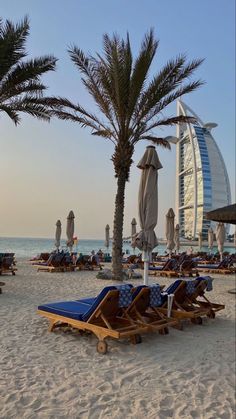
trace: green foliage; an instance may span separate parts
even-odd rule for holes
[[[115,146],[115,152],[112,158],[117,176],[126,169],[126,178],[128,179],[134,146],[139,140],[146,140],[170,149],[170,144],[162,138],[156,136],[154,130],[160,126],[177,124],[181,122],[193,122],[194,118],[185,116],[164,117],[162,111],[171,103],[181,96],[191,92],[200,87],[203,81],[188,81],[189,78],[202,62],[202,60],[194,60],[188,63],[185,54],[169,61],[148,83],[149,71],[158,47],[158,43],[151,29],[144,37],[138,56],[134,59],[132,53],[128,33],[126,39],[122,39],[115,33],[112,38],[105,34],[103,38],[103,54],[87,55],[76,46],[72,46],[69,50],[70,57],[81,74],[83,84],[96,103],[99,111],[98,115],[92,114],[84,109],[78,104],[74,104],[66,99],[58,98],[58,104],[62,107],[55,111],[58,117],[65,120],[71,120],[91,128],[92,134],[111,140]]]
[[[56,61],[55,57],[48,55],[42,57],[26,60],[26,43],[29,32],[29,24],[28,19],[26,16],[21,23],[14,24],[7,20],[4,25],[0,19],[0,112],[6,112],[16,125],[21,121],[19,115],[22,111],[40,119],[48,121],[53,112],[51,106],[56,106],[56,102],[52,98],[43,96],[46,87],[41,81],[41,76],[49,71],[55,70]]]

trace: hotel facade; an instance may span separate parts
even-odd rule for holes
[[[204,214],[208,211],[231,204],[231,196],[229,180],[225,164],[220,151],[210,131],[218,125],[214,123],[203,123],[199,117],[185,104],[181,101],[177,101],[177,115],[184,115],[193,116],[197,121],[193,124],[182,124],[177,127],[176,154],[176,217],[180,227],[180,233],[182,237],[191,238],[197,238],[199,233],[202,233],[204,239],[207,237],[209,227],[214,227],[215,223],[205,219]]]

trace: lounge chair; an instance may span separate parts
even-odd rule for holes
[[[49,331],[53,331],[57,326],[68,325],[83,331],[88,331],[93,333],[98,337],[97,352],[104,354],[107,352],[107,344],[105,339],[109,337],[116,339],[129,338],[134,343],[138,343],[141,341],[140,334],[150,331],[149,327],[143,324],[138,324],[133,321],[119,315],[121,308],[126,307],[132,301],[131,290],[132,286],[128,285],[119,290],[114,286],[105,287],[96,298],[46,304],[38,307],[38,314],[48,318],[50,322]]]
[[[38,267],[38,271],[55,272],[62,272],[65,270],[65,266],[63,264],[63,260],[65,256],[65,254],[63,253],[55,253],[51,254],[47,262],[42,263],[38,264],[33,264],[33,265]]]
[[[87,255],[81,255],[77,258],[76,265],[77,270],[93,270],[97,269],[100,270],[102,269],[102,265],[96,261],[96,259],[94,256],[91,261],[91,256]]]
[[[184,319],[190,319],[193,323],[202,324],[202,317],[205,316],[210,317],[214,317],[213,312],[218,311],[224,308],[225,306],[211,303],[206,299],[207,304],[198,299],[199,296],[203,296],[209,280],[207,277],[198,277],[198,278],[187,280],[182,279],[177,280],[166,289],[164,295],[168,295],[173,294],[174,298],[171,313],[172,318]],[[167,296],[166,299],[163,303],[162,307],[158,309],[165,314],[167,314]]]
[[[154,331],[159,331],[160,334],[168,334],[168,327],[178,325],[178,320],[172,318],[168,318],[166,315],[159,311],[159,307],[163,305],[162,288],[159,284],[153,284],[149,286],[142,285],[137,287],[133,289],[132,298],[132,302],[127,308],[123,309],[124,316],[135,321],[139,324],[143,324],[147,325]]]
[[[216,303],[212,303],[205,295],[205,291],[211,291],[213,288],[213,278],[209,277],[210,276],[206,276],[204,277],[200,277],[196,278],[195,287],[193,292],[189,295],[187,297],[188,302],[196,307],[205,308],[209,309],[208,316],[208,317],[215,318],[215,313],[225,308],[225,305]],[[200,297],[201,299],[198,298]]]
[[[15,273],[17,270],[16,266],[15,268],[14,253],[1,253],[0,256],[0,275],[5,274],[10,274],[15,275]]]
[[[230,274],[235,272],[235,270],[233,267],[233,262],[232,257],[225,257],[221,262],[214,264],[199,264],[198,263],[197,268],[199,272],[214,273]]]

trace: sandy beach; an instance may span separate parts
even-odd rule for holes
[[[143,342],[139,345],[108,340],[108,354],[99,355],[96,350],[96,338],[92,335],[80,336],[77,331],[57,331],[51,334],[47,331],[48,321],[36,314],[37,306],[42,303],[75,299],[95,295],[109,282],[96,279],[96,272],[40,273],[25,260],[19,260],[17,264],[18,270],[16,276],[3,276],[1,280],[5,282],[0,300],[1,326],[1,375],[0,418],[4,419],[19,418],[29,419],[82,418],[96,419],[101,418],[161,418],[193,418],[212,419],[221,418],[230,419],[235,417],[234,385],[235,381],[235,296],[226,291],[235,287],[234,276],[214,276],[214,289],[209,295],[211,300],[227,305],[225,310],[217,314],[216,319],[204,319],[202,326],[186,323],[182,332],[171,327],[169,335],[150,334],[143,336]],[[161,284],[170,284],[173,280],[162,278],[157,281]],[[140,280],[133,280],[134,285]]]

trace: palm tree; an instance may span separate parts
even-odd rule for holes
[[[8,20],[4,23],[0,18],[0,112],[5,112],[12,120],[17,125],[20,121],[19,113],[24,112],[40,119],[48,121],[52,113],[51,106],[53,102],[53,98],[42,96],[46,87],[41,81],[41,76],[49,71],[55,70],[56,61],[55,57],[48,55],[33,59],[25,60],[27,54],[25,46],[27,38],[29,34],[29,24],[28,19],[26,16],[20,23],[14,24]]]
[[[93,98],[99,110],[99,115],[87,111],[79,104],[74,104],[65,98],[57,98],[61,105],[61,109],[55,112],[60,119],[77,122],[83,127],[89,127],[94,135],[110,140],[114,145],[114,152],[112,159],[117,180],[117,191],[115,201],[115,207],[113,233],[112,265],[114,278],[120,279],[122,274],[122,244],[125,186],[129,177],[135,145],[143,139],[166,148],[170,148],[169,142],[162,138],[157,137],[154,132],[155,128],[177,124],[183,122],[193,122],[193,118],[184,116],[164,117],[162,113],[163,109],[182,95],[193,91],[202,84],[200,80],[184,83],[203,60],[194,60],[187,63],[185,55],[181,55],[167,63],[152,79],[147,85],[147,79],[150,68],[158,46],[158,42],[154,37],[153,30],[150,30],[143,40],[139,54],[134,61],[133,58],[128,33],[126,40],[121,39],[116,35],[110,38],[106,33],[103,39],[103,55],[86,56],[81,49],[75,46],[69,49],[70,57],[81,73],[83,84]]]

